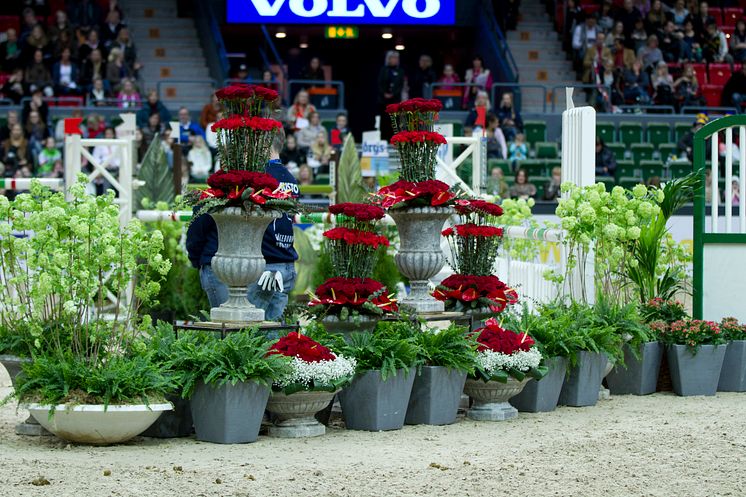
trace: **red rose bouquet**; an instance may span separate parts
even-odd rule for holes
[[[279,94],[275,91],[264,87],[245,84],[243,83],[236,83],[218,90],[214,94],[229,114],[253,116],[268,115],[277,105],[279,98]]]
[[[333,266],[338,273],[350,278],[364,278],[371,275],[375,261],[375,251],[380,247],[386,247],[390,244],[386,237],[373,232],[343,227],[335,227],[323,233],[327,241],[327,246],[330,253]]]
[[[392,126],[395,131],[409,130],[410,131],[432,131],[434,124],[437,120],[439,111],[442,110],[442,103],[436,99],[413,98],[397,104],[388,105],[385,110],[389,114],[392,121]]]
[[[400,160],[400,177],[407,181],[420,181],[431,180],[435,178],[435,169],[437,153],[440,146],[446,144],[446,139],[438,133],[427,131],[400,131],[392,137],[390,143],[398,149]]]
[[[416,182],[412,182],[401,180],[380,189],[377,195],[377,202],[384,208],[392,208],[426,206],[442,206],[451,204],[456,196],[447,184],[437,180],[431,180]]]
[[[486,308],[495,313],[501,312],[509,305],[517,303],[518,299],[516,291],[509,287],[496,276],[492,275],[479,276],[471,275],[454,274],[444,279],[432,295],[437,299],[445,302],[446,309],[457,311],[473,310]]]
[[[373,230],[376,222],[384,218],[385,212],[383,208],[377,205],[357,203],[342,203],[329,206],[329,212],[336,215],[336,221],[338,225],[356,229],[360,229]]]
[[[340,319],[345,320],[351,315],[358,314],[378,315],[399,311],[396,301],[387,295],[386,288],[380,282],[367,278],[332,277],[317,288],[315,294],[309,303],[309,309],[312,314],[329,314],[338,315]]]
[[[518,333],[502,328],[494,318],[486,321],[485,326],[476,330],[478,346],[476,376],[486,382],[492,380],[506,383],[509,377],[522,381],[528,376],[537,380],[542,378],[548,370],[541,365],[542,361],[542,356],[531,337],[524,333]]]
[[[281,338],[270,348],[269,355],[279,354],[291,358],[289,371],[274,382],[273,389],[289,395],[301,391],[323,391],[336,392],[351,381],[355,373],[356,362],[354,358],[348,359],[331,351],[329,348],[298,332],[292,332]]]

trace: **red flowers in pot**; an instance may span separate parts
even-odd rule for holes
[[[507,305],[515,304],[518,300],[518,296],[515,290],[509,287],[496,276],[492,275],[481,276],[471,275],[454,274],[443,280],[433,294],[435,298],[445,302],[446,309],[460,311],[487,308],[496,313],[502,312]]]
[[[384,208],[395,208],[409,206],[437,206],[448,205],[456,196],[447,184],[438,180],[430,180],[415,182],[400,180],[380,189],[378,193],[380,205]]]

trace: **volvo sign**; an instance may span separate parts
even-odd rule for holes
[[[455,0],[227,0],[227,23],[286,24],[334,24],[377,25],[453,25],[455,17]]]

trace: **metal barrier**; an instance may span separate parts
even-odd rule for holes
[[[293,87],[302,86],[298,91],[304,87],[314,86],[326,89],[336,88],[337,95],[311,95],[311,100],[317,109],[331,109],[341,111],[345,109],[345,101],[344,82],[335,80],[287,80],[288,97],[288,101],[291,106],[297,92]],[[319,101],[314,97],[322,97],[322,101],[325,98],[336,97],[336,102],[329,101],[328,105],[319,105]],[[318,91],[320,88],[314,88]],[[336,105],[331,105],[333,103]]]
[[[5,98],[0,98],[0,106],[6,107],[7,106],[12,106],[17,105],[11,99]]]
[[[38,181],[41,185],[46,186],[52,189],[60,190],[64,189],[64,179],[60,178],[0,178],[0,189],[18,191],[26,190],[30,189],[31,183],[34,180]]]
[[[481,11],[479,16],[480,26],[487,36],[489,43],[492,47],[497,59],[497,64],[503,73],[498,77],[504,81],[519,82],[519,68],[511,52],[508,42],[496,20],[496,16],[492,2],[485,0],[480,3]]]
[[[440,100],[443,104],[443,111],[464,110],[463,105],[464,95],[469,88],[476,87],[481,88],[481,86],[473,83],[465,83],[461,82],[455,83],[441,82],[437,82],[430,85],[425,90],[425,96],[428,98],[434,98]],[[459,95],[436,95],[436,93],[440,87],[443,92],[443,88],[447,88],[450,87],[455,87],[462,90],[453,90],[454,92],[459,91]],[[490,103],[494,105],[494,101]]]
[[[674,107],[670,105],[621,105],[616,107],[620,109],[625,113],[630,113],[638,111],[642,111],[645,113],[652,113],[643,111],[660,111],[659,113],[668,114],[676,114],[676,111]]]
[[[87,96],[85,102],[86,107],[93,107],[98,108],[122,110],[124,108],[119,105],[120,103],[117,98],[108,98],[100,100],[91,99],[90,96]],[[132,104],[125,108],[128,110],[139,110],[143,107],[142,102],[138,104]],[[97,102],[102,102],[102,105],[97,105]]]
[[[694,114],[702,112],[710,114],[710,118],[713,115],[720,115],[739,114],[740,110],[734,107],[718,107],[696,106],[683,106],[679,111],[680,114]]]
[[[542,112],[546,112],[547,108],[547,88],[545,85],[537,84],[507,83],[493,83],[491,90],[491,99],[493,106],[497,107],[498,103],[497,94],[497,88],[508,88],[513,94],[515,107],[520,111],[522,111],[523,97],[522,89],[536,89],[541,90],[542,100]],[[504,90],[501,94],[506,93]]]
[[[551,99],[552,103],[551,108],[551,112],[554,113],[556,112],[556,101],[558,89],[563,96],[566,88],[598,90],[600,88],[605,88],[608,92],[609,98],[611,94],[611,86],[606,86],[602,85],[592,84],[572,83],[572,84],[552,86],[549,91],[551,92]]]

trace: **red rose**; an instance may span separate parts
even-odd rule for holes
[[[385,112],[389,114],[391,114],[399,112],[399,104],[393,103],[395,104],[390,104],[386,106]]]
[[[485,322],[485,327],[475,330],[479,334],[477,340],[480,345],[478,351],[490,350],[508,355],[512,354],[519,351],[528,351],[536,343],[531,337],[524,333],[518,333],[502,328],[495,319],[490,319]]]
[[[268,355],[280,354],[291,357],[298,357],[307,362],[332,361],[336,359],[336,355],[332,353],[330,349],[313,340],[307,336],[294,332],[290,332],[287,336],[280,338],[277,343],[270,348]]]
[[[452,231],[447,235],[443,232],[444,236],[448,236],[455,234],[462,237],[498,237],[503,235],[503,229],[486,225],[479,225],[472,223],[468,223],[454,226]]]
[[[332,214],[343,215],[362,222],[377,220],[381,219],[385,216],[385,212],[381,207],[371,204],[349,203],[342,203],[329,206],[329,212]]]
[[[236,187],[240,187],[251,188],[256,191],[267,188],[273,191],[279,188],[279,182],[273,177],[266,173],[253,172],[242,170],[230,170],[226,171],[220,170],[211,175],[207,180],[208,185],[214,188],[226,191]]]
[[[479,199],[472,200],[460,200],[456,202],[455,208],[458,213],[462,215],[467,215],[473,213],[488,215],[498,217],[503,214],[503,210],[499,205]]]
[[[325,305],[334,306],[350,306],[359,307],[369,301],[386,312],[395,312],[399,307],[385,293],[385,288],[380,282],[370,279],[334,277],[327,280],[316,289],[315,298],[309,302],[309,306]],[[377,297],[372,296],[379,293]]]
[[[337,227],[324,232],[324,236],[332,240],[339,241],[341,240],[350,245],[366,245],[377,249],[380,246],[389,246],[389,240],[384,236],[367,231],[354,229],[343,227]]]
[[[426,131],[401,131],[392,136],[390,143],[393,145],[411,143],[433,143],[439,145],[447,144],[445,137],[438,133]]]

